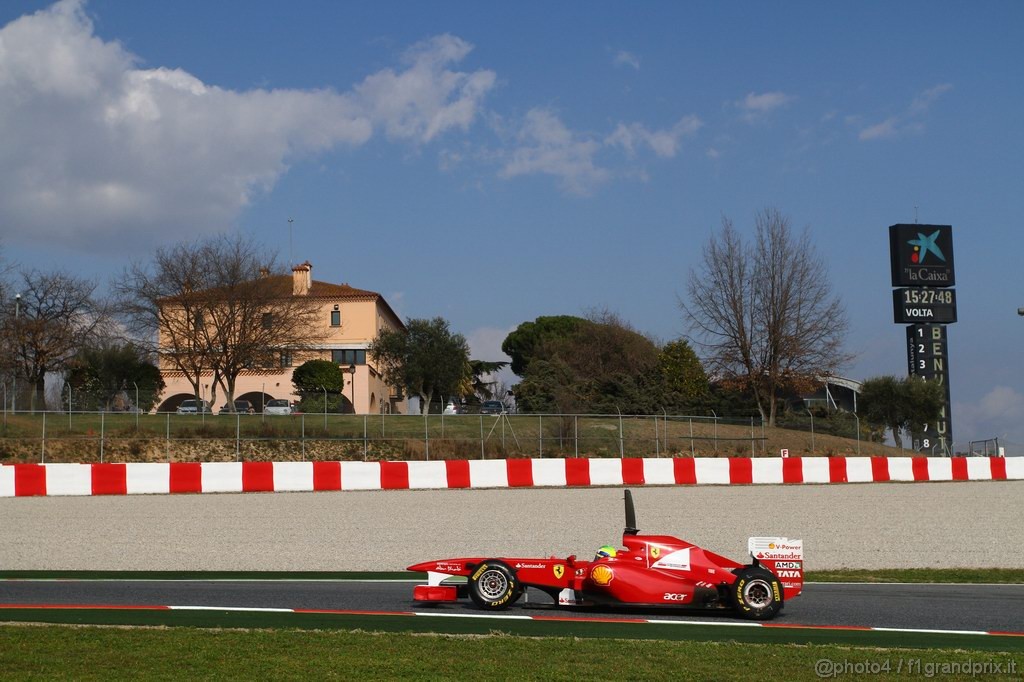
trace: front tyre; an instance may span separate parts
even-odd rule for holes
[[[730,590],[734,607],[739,615],[745,618],[753,620],[768,620],[774,617],[783,606],[783,588],[777,577],[769,571],[760,567],[746,567],[739,572],[736,581]]]
[[[518,600],[522,592],[514,571],[505,563],[495,560],[485,560],[479,564],[469,578],[468,583],[468,591],[471,598],[479,607],[489,610],[501,610],[506,609]]]

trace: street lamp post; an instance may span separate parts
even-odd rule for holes
[[[348,372],[350,375],[350,382],[352,390],[352,402],[353,414],[356,414],[355,401],[355,377],[356,369],[355,365],[349,366]]]

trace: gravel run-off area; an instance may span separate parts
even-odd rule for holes
[[[422,560],[464,556],[591,556],[598,546],[618,543],[624,526],[622,488],[580,488],[572,489],[424,490],[344,492],[19,498],[0,498],[0,570],[399,570]],[[633,490],[641,532],[674,535],[738,560],[745,560],[747,536],[774,535],[804,539],[806,570],[843,568],[1024,567],[1024,481],[717,487],[638,487]]]

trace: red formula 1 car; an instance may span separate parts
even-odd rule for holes
[[[621,541],[624,548],[613,551],[614,556],[597,556],[593,561],[579,560],[573,555],[566,558],[457,558],[423,562],[409,567],[409,571],[428,572],[428,584],[414,587],[415,602],[451,602],[467,596],[480,608],[491,610],[507,609],[520,598],[527,588],[535,588],[548,594],[558,606],[571,607],[588,605],[712,609],[732,609],[742,617],[759,620],[772,619],[788,600],[800,594],[803,586],[803,562],[802,541],[776,537],[752,537],[747,541],[752,563],[741,564],[671,536],[638,534],[631,493],[625,490],[626,527]],[[465,584],[449,584],[454,576],[466,576]]]

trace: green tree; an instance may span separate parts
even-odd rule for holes
[[[382,330],[367,350],[375,359],[387,383],[396,386],[403,386],[412,394],[419,396],[421,409],[424,414],[428,412],[431,399],[436,392],[443,400],[458,393],[471,371],[468,344],[464,336],[451,331],[448,321],[440,317],[430,319],[408,319],[405,330]]]
[[[138,395],[138,405],[134,406],[143,411],[149,411],[166,385],[159,368],[146,357],[145,351],[129,343],[94,346],[83,349],[70,361],[63,393],[63,399],[66,405],[70,396],[72,409],[79,410],[126,408],[134,403]]]
[[[944,401],[941,385],[935,382],[928,382],[916,377],[900,379],[893,376],[879,376],[864,381],[861,388],[859,404],[862,415],[869,425],[889,429],[897,446],[902,447],[902,434],[912,435],[922,425],[937,420],[940,415]]]
[[[679,339],[664,345],[658,357],[658,375],[663,393],[663,403],[666,408],[685,409],[695,407],[707,399],[709,388],[708,378],[698,357],[686,340]]]
[[[310,360],[295,368],[291,379],[296,391],[300,396],[300,409],[304,412],[316,413],[325,411],[334,413],[346,411],[345,407],[351,403],[343,397],[344,376],[340,367],[333,362],[326,360]]]
[[[531,322],[524,322],[508,335],[502,344],[502,351],[511,358],[511,370],[518,376],[523,377],[530,362],[537,356],[544,357],[544,346],[548,343],[573,336],[586,321],[582,317],[564,316],[542,316]]]

